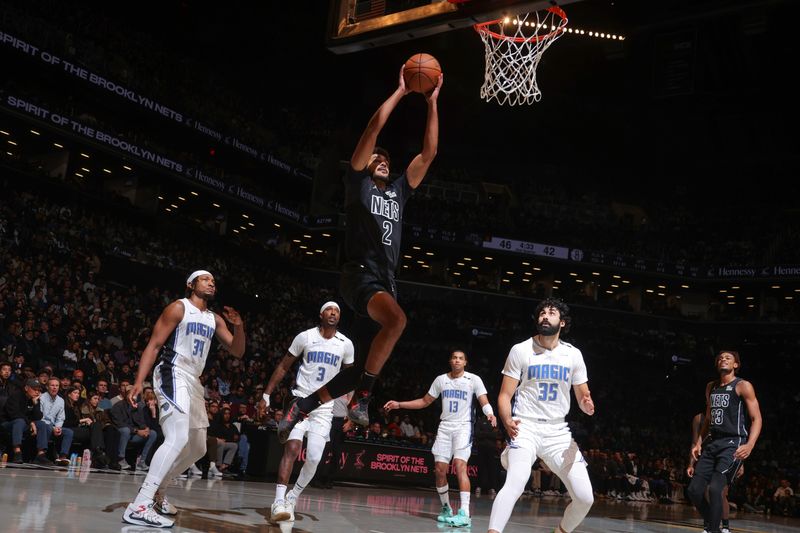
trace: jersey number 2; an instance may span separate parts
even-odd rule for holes
[[[389,221],[383,221],[383,226],[384,232],[382,238],[382,242],[387,245],[392,245],[391,236],[393,229],[393,224]]]

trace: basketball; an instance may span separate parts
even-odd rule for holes
[[[437,84],[442,71],[438,61],[431,55],[424,53],[417,53],[407,60],[405,64],[404,75],[406,87],[414,92],[427,93],[433,90]]]

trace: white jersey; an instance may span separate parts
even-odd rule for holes
[[[305,397],[313,393],[333,378],[341,369],[343,364],[354,364],[354,347],[352,341],[338,332],[328,340],[322,336],[318,327],[314,327],[302,332],[295,337],[288,351],[295,357],[302,357],[302,362],[296,377],[296,388],[291,392],[296,396]]]
[[[586,367],[580,350],[562,340],[554,350],[548,350],[537,343],[534,339],[530,338],[512,347],[508,356],[502,374],[521,381],[512,399],[512,416],[518,417],[551,420],[565,417],[570,409],[570,387],[588,382]]]
[[[437,377],[432,384],[427,394],[435,398],[442,396],[442,413],[440,417],[440,421],[455,425],[473,422],[473,411],[472,406],[473,396],[479,397],[488,393],[480,377],[467,371],[461,376],[457,378],[452,378],[447,374],[443,374]]]
[[[162,347],[160,356],[162,373],[177,371],[190,377],[199,378],[205,366],[207,358],[215,332],[216,324],[215,315],[211,310],[200,311],[187,297],[180,300],[184,306],[184,316]]]

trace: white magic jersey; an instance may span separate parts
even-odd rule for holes
[[[296,396],[305,397],[313,393],[333,378],[341,369],[343,364],[352,364],[354,360],[354,349],[352,341],[338,332],[328,340],[321,335],[318,326],[302,332],[295,337],[288,351],[295,357],[302,357],[302,362],[296,377],[296,388],[291,392]]]
[[[161,348],[161,360],[162,372],[177,370],[192,377],[199,378],[205,366],[207,358],[215,332],[216,322],[214,313],[209,310],[202,311],[192,304],[188,298],[180,299],[184,306],[184,317]]]
[[[521,381],[512,399],[512,416],[551,420],[565,417],[570,410],[570,390],[572,386],[588,382],[586,367],[580,350],[562,340],[554,350],[547,350],[530,338],[512,347],[507,359],[502,374]]]
[[[464,423],[472,423],[472,406],[473,396],[478,397],[488,393],[480,377],[467,371],[461,376],[457,378],[452,378],[447,374],[442,374],[436,378],[427,393],[434,398],[441,396],[442,400],[442,413],[440,417],[441,422]]]

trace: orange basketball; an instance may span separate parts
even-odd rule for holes
[[[436,86],[442,71],[438,61],[431,55],[424,53],[418,53],[409,58],[405,64],[404,75],[406,87],[413,91],[421,93],[427,93],[433,90]]]

